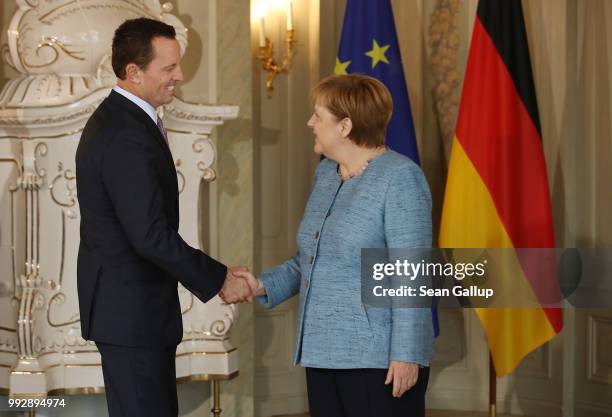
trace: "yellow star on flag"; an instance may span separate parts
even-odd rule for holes
[[[339,75],[347,75],[347,69],[349,65],[353,62],[349,60],[344,62],[341,62],[337,56],[334,70],[334,74]]]
[[[384,53],[389,49],[390,45],[385,45],[381,47],[377,42],[375,38],[373,41],[373,49],[364,54],[372,58],[372,69],[381,61],[385,63],[390,64]]]

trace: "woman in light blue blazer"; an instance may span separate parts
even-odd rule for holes
[[[361,248],[429,248],[432,238],[430,191],[422,172],[415,162],[385,147],[385,131],[392,112],[392,99],[386,87],[374,78],[360,75],[326,77],[313,91],[314,113],[307,124],[314,132],[314,151],[325,156],[316,171],[313,188],[297,236],[298,254],[257,278],[247,271],[235,272],[236,276],[246,279],[265,305],[272,308],[299,293],[298,333],[295,363],[305,366],[311,417],[404,417],[425,415],[425,394],[433,348],[432,312],[427,308],[368,308],[361,302]]]

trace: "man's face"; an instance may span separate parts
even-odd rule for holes
[[[174,89],[177,82],[182,81],[183,77],[180,61],[181,57],[179,44],[176,40],[163,37],[154,37],[152,43],[154,53],[154,57],[145,70],[141,70],[141,78],[142,82],[139,89],[143,99],[155,107],[172,102],[174,95]]]

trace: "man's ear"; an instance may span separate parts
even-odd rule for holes
[[[126,67],[126,79],[132,83],[137,84],[141,84],[142,80],[142,72],[139,67],[135,64],[133,63],[129,63]]]
[[[352,122],[350,118],[346,117],[340,121],[340,131],[343,137],[345,138],[349,137],[350,134],[352,130]]]

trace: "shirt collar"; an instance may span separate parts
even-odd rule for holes
[[[149,103],[137,96],[122,88],[118,86],[114,86],[113,90],[131,101],[139,107],[148,114],[155,124],[157,124],[158,115],[155,108]]]

